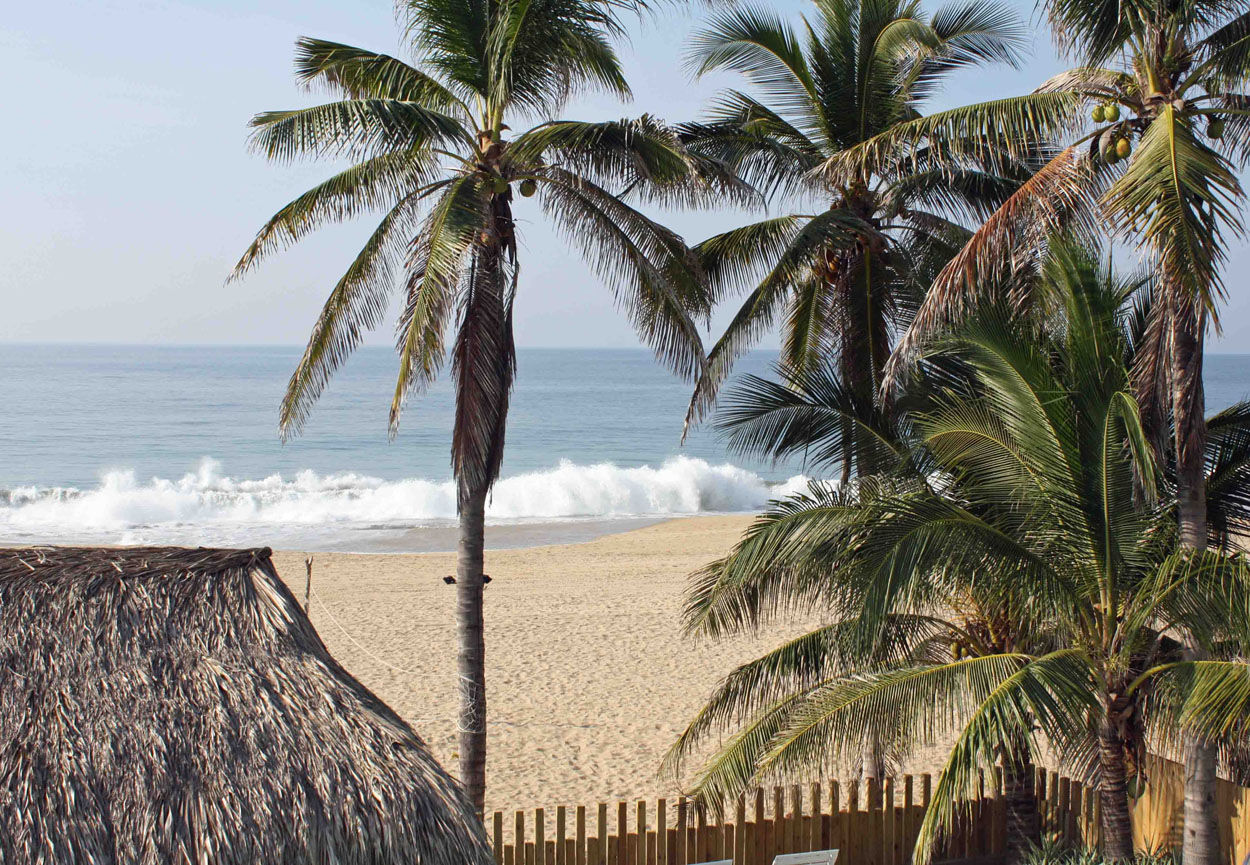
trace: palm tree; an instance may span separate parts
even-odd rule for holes
[[[346,158],[354,164],[284,206],[264,225],[235,268],[236,277],[317,227],[377,209],[385,214],[361,251],[331,291],[283,399],[280,418],[283,435],[298,433],[327,382],[368,331],[381,323],[395,289],[402,287],[403,301],[395,335],[400,364],[389,415],[394,435],[406,396],[437,377],[448,355],[447,333],[454,319],[457,329],[450,351],[457,398],[450,460],[457,482],[460,533],[457,564],[458,670],[461,693],[459,776],[479,811],[483,807],[486,742],[482,576],[485,503],[503,458],[506,417],[515,364],[512,321],[520,269],[513,192],[537,196],[545,214],[611,285],[641,335],[674,370],[688,377],[701,373],[705,357],[689,311],[706,307],[706,296],[682,239],[626,202],[626,193],[652,201],[687,201],[714,183],[722,195],[742,188],[685,153],[674,133],[652,118],[605,122],[547,121],[573,93],[592,87],[625,97],[630,93],[610,39],[621,34],[621,13],[646,7],[641,0],[410,0],[399,8],[416,63],[318,38],[299,40],[295,68],[301,83],[327,87],[339,100],[310,108],[262,113],[252,121],[254,147],[271,159]],[[509,125],[529,120],[537,124],[509,139]]]
[[[738,6],[718,12],[694,39],[690,62],[698,75],[725,69],[742,73],[755,92],[730,90],[720,96],[706,121],[682,126],[683,139],[692,151],[723,163],[768,196],[805,210],[742,226],[709,239],[695,247],[716,299],[745,291],[745,301],[709,354],[709,365],[692,398],[688,424],[709,409],[734,360],[783,318],[785,364],[796,370],[808,369],[830,353],[839,359],[839,377],[865,413],[870,413],[895,331],[906,323],[936,270],[968,237],[962,221],[980,222],[1017,187],[1028,166],[996,160],[946,161],[940,147],[931,148],[919,165],[875,176],[865,173],[828,183],[816,173],[825,160],[915,117],[949,72],[978,63],[1015,63],[1023,32],[1011,11],[992,0],[959,0],[926,15],[915,0],[814,0],[814,11],[796,28],[765,7]],[[847,478],[858,457],[849,438],[840,462]]]
[[[729,556],[696,575],[687,606],[687,628],[708,636],[753,627],[794,609],[822,609],[832,623],[732,673],[675,745],[675,761],[744,717],[741,725],[696,777],[697,790],[718,798],[771,773],[794,773],[853,754],[864,728],[878,729],[887,743],[902,749],[947,730],[958,733],[917,842],[920,862],[962,799],[976,795],[977,770],[1001,761],[1009,794],[1021,785],[1039,750],[1035,728],[1077,765],[1095,753],[1108,856],[1119,860],[1133,855],[1127,788],[1132,755],[1145,745],[1143,722],[1157,714],[1209,731],[1250,704],[1244,686],[1245,662],[1183,663],[1167,633],[1176,627],[1223,635],[1245,624],[1229,620],[1246,603],[1244,574],[1222,595],[1198,569],[1176,562],[1171,502],[1132,397],[1129,370],[1134,346],[1125,301],[1139,283],[1116,283],[1079,249],[1060,244],[1048,255],[1036,295],[1049,314],[1043,323],[1018,318],[1002,305],[980,312],[944,340],[909,383],[928,405],[910,412],[899,471],[857,479],[852,491],[816,485],[809,495],[778,503],[751,528]],[[1234,482],[1250,465],[1244,405],[1215,421],[1221,443],[1211,454],[1211,484],[1223,526],[1246,526],[1245,487]],[[742,429],[815,417],[810,405],[798,411],[766,409],[744,419]],[[1168,694],[1205,697],[1168,713]],[[1014,857],[1019,860],[1029,823],[1018,820]],[[1182,686],[1202,676],[1220,680],[1223,688]],[[1012,810],[1027,815],[1028,801],[1018,800]]]
[[[1203,344],[1208,323],[1218,325],[1218,303],[1224,295],[1218,270],[1225,254],[1224,237],[1240,230],[1240,218],[1234,207],[1243,195],[1234,171],[1250,154],[1250,14],[1239,0],[1047,0],[1044,4],[1058,41],[1080,65],[1046,83],[1036,94],[998,104],[999,124],[991,144],[1009,152],[1035,140],[1067,135],[1074,143],[992,217],[940,276],[896,354],[896,366],[914,354],[925,337],[963,313],[978,284],[1018,267],[1043,233],[1072,218],[1108,222],[1117,233],[1148,250],[1167,287],[1152,332],[1152,348],[1140,353],[1135,385],[1147,423],[1159,434],[1170,412],[1180,488],[1178,515],[1184,544],[1200,552],[1208,542],[1202,479],[1204,398],[1202,378]],[[1214,818],[1215,749],[1195,739],[1188,758],[1184,855],[1189,865],[1215,865],[1219,835]],[[909,143],[922,152],[933,134],[947,138],[967,125],[968,117],[950,113],[884,134],[829,168],[832,179],[855,172],[891,170]],[[1076,136],[1078,109],[1093,103],[1094,128]],[[1088,144],[1091,160],[1074,158]]]

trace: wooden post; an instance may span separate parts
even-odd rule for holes
[[[525,816],[523,811],[518,811],[515,813],[514,836],[514,844],[518,863],[524,863],[525,849]]]
[[[735,817],[735,826],[733,855],[734,865],[745,865],[746,859],[746,802],[745,795],[740,795],[737,801]]]
[[[1058,779],[1058,800],[1055,831],[1062,838],[1065,843],[1071,843],[1067,833],[1068,825],[1068,814],[1070,806],[1071,783],[1067,777]]]
[[[657,802],[657,865],[669,865],[666,799],[660,798]]]
[[[647,818],[645,800],[638,800],[636,804],[636,833],[638,837],[636,856],[634,862],[638,865],[647,865],[646,856]]]
[[[575,861],[574,865],[588,865],[587,858],[586,806],[577,806],[576,815],[576,824]]]
[[[628,853],[628,807],[626,802],[622,801],[618,803],[617,826],[617,856],[616,861],[617,865],[631,865],[632,860]]]
[[[599,803],[599,815],[597,815],[597,830],[600,834],[596,836],[595,843],[595,858],[589,865],[607,865],[607,803]]]
[[[676,861],[671,865],[685,865],[689,862],[687,844],[688,802],[687,797],[679,797],[677,808],[676,843]]]
[[[902,861],[905,865],[911,861],[917,833],[916,829],[917,821],[913,810],[914,788],[914,777],[909,774],[904,776],[902,833],[903,837]]]
[[[784,792],[781,786],[774,786],[773,841],[772,849],[774,856],[778,854],[788,852],[785,846],[786,832],[786,818],[784,800]]]
[[[546,858],[545,832],[544,817],[544,809],[540,808],[535,810],[535,839],[536,865],[547,865]]]
[[[768,860],[767,834],[765,827],[765,790],[761,787],[757,787],[755,792],[754,819],[755,824],[754,833],[754,844],[752,856],[752,865],[765,865]]]
[[[897,844],[894,805],[894,777],[888,777],[884,780],[883,799],[883,861],[889,865],[897,865]]]
[[[830,781],[830,833],[827,842],[827,847],[831,849],[841,849],[845,835],[843,831],[843,821],[841,813],[839,783],[835,780]]]
[[[858,780],[853,780],[848,784],[847,797],[847,808],[844,839],[847,850],[847,862],[862,863],[866,861],[864,839],[861,822],[862,815],[859,810],[859,793]]]
[[[555,859],[556,865],[572,865],[567,860],[565,856],[566,827],[566,810],[565,806],[557,806],[556,840]]]
[[[502,865],[503,861],[503,815],[501,811],[496,811],[493,816],[492,829],[492,842],[494,857],[496,865]]]
[[[990,851],[992,855],[999,856],[1005,851],[1005,801],[1003,793],[1004,785],[1004,776],[1002,767],[995,767],[993,774],[992,791],[993,806],[990,811],[992,823],[990,841]]]
[[[807,842],[806,850],[813,851],[822,849],[823,837],[823,800],[820,782],[813,782],[810,786],[811,816],[810,832]]]
[[[310,612],[310,600],[312,572],[314,560],[314,556],[309,556],[305,559],[306,571],[306,587],[304,605],[304,611],[307,617]]]
[[[803,808],[801,788],[798,784],[791,786],[791,809],[786,826],[785,841],[787,853],[799,852],[798,839],[801,835],[803,816]]]
[[[881,855],[881,850],[884,831],[882,817],[880,791],[880,781],[874,777],[867,777],[866,782],[866,808],[868,819],[868,835],[870,846],[868,861],[875,865],[883,865],[884,860]]]
[[[705,803],[699,802],[696,807],[695,856],[697,856],[696,862],[707,862],[711,857],[709,856],[711,844],[708,830]]]

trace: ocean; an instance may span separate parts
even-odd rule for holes
[[[455,494],[448,465],[453,393],[448,378],[409,400],[397,439],[387,438],[387,412],[394,385],[395,357],[389,348],[360,349],[331,384],[302,435],[284,444],[277,436],[277,406],[300,351],[293,347],[165,347],[0,344],[0,543],[170,543],[370,552],[440,550],[454,547]],[[690,386],[666,371],[644,350],[521,349],[503,473],[488,507],[488,547],[576,541],[674,516],[756,511],[773,498],[805,487],[809,474],[799,461],[773,466],[728,453],[723,440],[705,424],[682,443],[679,439]],[[1213,412],[1250,394],[1250,355],[1210,355],[1207,362],[1208,409]],[[736,372],[768,375],[777,353],[757,350],[740,361]]]

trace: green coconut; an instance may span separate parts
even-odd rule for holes
[[[501,177],[494,178],[493,186],[494,192],[501,195],[507,192],[509,187],[508,181]]]
[[[524,179],[520,185],[520,192],[523,197],[531,197],[535,194],[537,187],[536,182],[532,179]]]
[[[1225,121],[1217,116],[1212,116],[1208,123],[1207,130],[1209,138],[1218,140],[1223,137]]]
[[[1105,117],[1105,111],[1103,105],[1096,105],[1092,110],[1091,117],[1094,122],[1099,123],[1103,122]]]
[[[1118,158],[1126,158],[1131,154],[1132,150],[1130,141],[1126,138],[1121,138],[1116,142],[1115,149],[1115,153]]]
[[[1104,117],[1107,122],[1116,122],[1120,116],[1120,108],[1118,104],[1110,103],[1104,109]]]
[[[1113,130],[1108,129],[1101,134],[1098,146],[1099,154],[1105,162],[1111,164],[1115,162],[1117,158],[1115,153],[1116,137]]]

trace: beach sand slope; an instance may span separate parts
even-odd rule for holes
[[[663,755],[721,678],[734,667],[804,630],[803,623],[770,628],[765,636],[710,643],[683,637],[679,624],[683,593],[690,573],[729,550],[751,520],[748,516],[683,518],[579,544],[487,551],[486,570],[494,579],[486,588],[487,692],[489,718],[487,796],[488,811],[675,795],[677,784],[657,776]],[[311,618],[336,659],[414,725],[452,772],[456,765],[454,588],[441,579],[454,571],[454,553],[366,555],[318,553],[314,560]],[[283,552],[273,556],[281,573],[299,599],[304,597],[305,570],[303,553]]]

